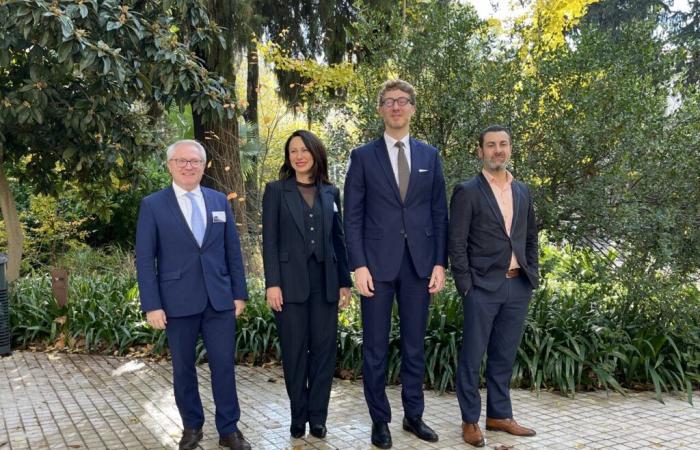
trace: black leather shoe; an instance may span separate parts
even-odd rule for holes
[[[292,438],[302,438],[305,434],[305,424],[301,424],[303,425],[291,425],[290,428],[290,433]]]
[[[245,439],[240,431],[236,431],[234,432],[220,437],[219,442],[219,446],[235,450],[251,450],[251,446]]]
[[[419,439],[424,440],[430,442],[437,442],[439,438],[437,434],[429,427],[424,423],[421,417],[417,417],[413,418],[404,417],[403,422],[403,429],[416,435]]]
[[[310,434],[315,437],[321,439],[325,438],[327,433],[327,430],[325,425],[317,424],[311,424],[310,427]]]
[[[373,422],[372,428],[372,432],[371,441],[373,445],[381,449],[388,449],[392,447],[392,441],[387,422]]]
[[[181,439],[179,442],[179,450],[192,450],[198,447],[199,442],[203,437],[203,433],[201,428],[197,429],[185,428]]]

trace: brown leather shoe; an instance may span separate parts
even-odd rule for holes
[[[484,436],[480,429],[478,423],[471,423],[463,422],[462,427],[463,440],[467,443],[475,447],[482,447],[485,445]]]
[[[486,418],[486,429],[490,431],[503,431],[512,435],[519,436],[535,436],[536,434],[535,430],[524,427],[518,424],[513,418],[503,419],[498,419]]]

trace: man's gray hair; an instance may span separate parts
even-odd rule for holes
[[[186,140],[181,140],[177,141],[169,146],[168,146],[166,154],[167,156],[167,160],[170,160],[176,148],[181,145],[192,145],[197,149],[200,154],[202,160],[206,163],[207,159],[205,150],[202,144],[196,140],[184,139]]]

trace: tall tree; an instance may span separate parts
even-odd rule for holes
[[[8,234],[8,279],[15,279],[19,274],[23,238],[14,201],[4,169],[21,165],[24,177],[30,177],[34,185],[44,192],[55,193],[60,190],[62,180],[76,179],[86,187],[85,195],[90,196],[89,188],[110,181],[112,177],[129,178],[139,174],[132,172],[133,162],[162,148],[155,120],[170,105],[191,103],[199,115],[224,117],[232,114],[223,106],[230,103],[229,94],[221,79],[206,70],[174,32],[177,22],[155,1],[90,1],[79,3],[47,3],[43,1],[0,2],[0,162],[0,205]],[[180,7],[207,15],[197,2],[181,1]],[[201,40],[211,39],[209,33],[202,31],[195,36]]]
[[[347,56],[348,44],[347,31],[356,13],[351,0],[304,0],[296,2],[286,2],[278,0],[249,0],[245,15],[241,16],[242,25],[247,32],[247,73],[246,106],[243,117],[251,126],[249,130],[251,140],[259,137],[258,109],[260,68],[259,64],[258,43],[262,41],[271,42],[283,48],[289,57],[303,59],[321,59],[331,64],[339,62]],[[302,78],[298,72],[286,70],[276,66],[275,70],[278,80],[280,96],[292,109],[302,107],[302,85],[310,80]],[[259,211],[258,207],[260,200],[259,189],[261,169],[257,164],[256,156],[252,155],[253,171],[246,181],[246,194],[249,217],[253,218],[250,228],[259,222],[259,217],[253,214]]]

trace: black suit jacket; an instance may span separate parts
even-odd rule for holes
[[[496,291],[505,280],[505,274],[510,264],[511,254],[514,253],[518,262],[534,289],[538,286],[538,240],[532,198],[526,185],[516,180],[512,182],[513,202],[513,219],[510,238],[505,230],[504,219],[490,185],[482,173],[473,178],[457,185],[454,189],[450,204],[450,217],[448,239],[448,249],[451,262],[451,269],[458,290],[463,296],[474,284],[489,291]]]
[[[281,288],[284,302],[299,303],[306,301],[310,291],[304,240],[303,200],[294,178],[267,183],[263,198],[263,257],[266,288],[276,286]],[[339,191],[336,186],[321,184],[319,188],[323,218],[326,300],[330,302],[338,301],[340,287],[348,287],[352,285],[348,268],[348,264],[341,217]]]

